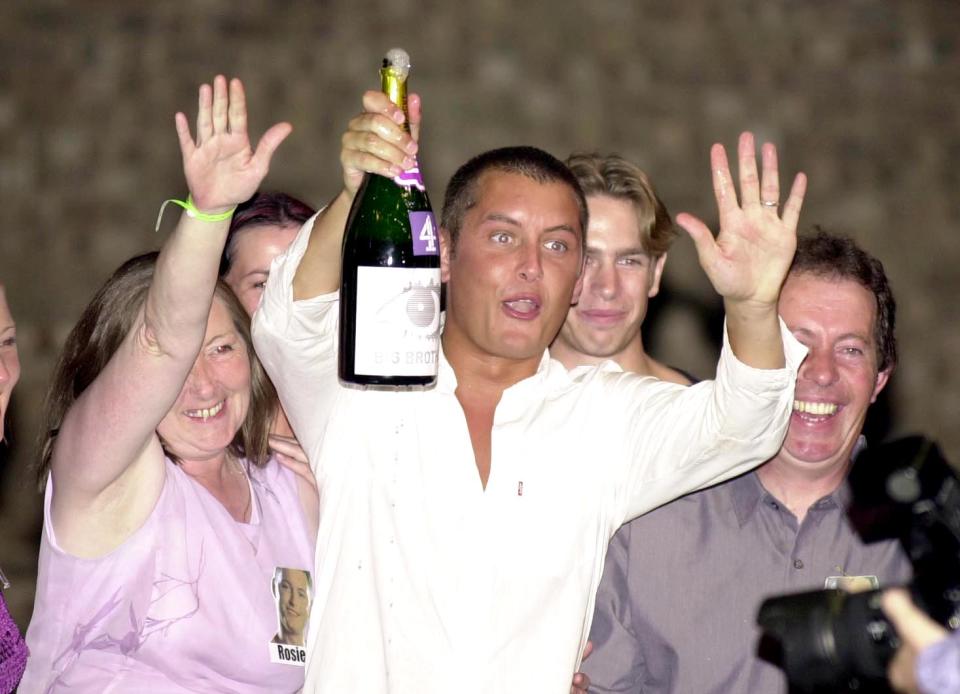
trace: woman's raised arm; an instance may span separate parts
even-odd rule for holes
[[[52,448],[51,465],[54,483],[53,519],[61,544],[71,544],[86,555],[103,548],[89,546],[89,521],[110,536],[109,528],[136,528],[155,503],[163,481],[163,452],[155,430],[176,400],[201,347],[216,283],[219,261],[229,226],[229,211],[253,194],[266,174],[273,153],[292,128],[284,122],[269,128],[254,151],[249,144],[244,90],[240,80],[216,76],[213,86],[201,85],[195,141],[182,112],[175,116],[190,204],[157,258],[155,269],[128,271],[129,263],[111,278],[88,308],[67,344],[65,356],[78,351],[69,344],[87,322],[102,326],[92,332],[102,351],[116,350],[101,356],[106,366],[80,383],[90,364],[79,361],[66,376],[78,397],[68,406]],[[111,330],[125,328],[113,344],[96,333]],[[105,538],[96,545],[116,544]]]

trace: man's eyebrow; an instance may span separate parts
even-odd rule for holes
[[[645,249],[641,246],[639,246],[616,250],[615,255],[619,257],[639,255],[647,256],[649,255]]]
[[[865,335],[855,332],[848,332],[840,335],[837,339],[838,341],[854,339],[862,342],[866,344],[870,344],[872,340],[873,335]],[[797,327],[790,330],[793,332],[799,334],[811,336],[815,334],[812,329],[803,327]]]
[[[519,221],[505,214],[493,212],[486,215],[483,220],[484,222],[488,221],[501,222],[516,226],[521,226]]]
[[[613,254],[619,257],[624,256],[642,255],[650,257],[650,254],[641,246],[622,249],[613,249]],[[607,250],[606,248],[595,245],[591,245],[588,243],[586,247],[586,252],[601,253]]]
[[[851,332],[842,334],[839,338],[839,340],[846,340],[853,339],[869,344],[872,340],[872,335],[863,335],[859,333]]]
[[[560,231],[564,231],[574,235],[579,235],[577,231],[570,225],[566,224],[561,224],[546,228],[544,231],[549,232]]]
[[[520,221],[504,213],[490,212],[483,218],[482,222],[501,222],[516,227],[521,227],[522,225]],[[578,235],[578,233],[571,225],[563,223],[543,229],[546,232],[551,232],[560,231],[567,232],[574,235]]]

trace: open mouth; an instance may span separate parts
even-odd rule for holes
[[[539,300],[531,297],[513,299],[502,302],[505,312],[512,317],[524,320],[531,320],[539,315],[541,307]]]
[[[206,421],[211,418],[217,416],[223,409],[225,405],[225,400],[223,400],[212,407],[185,411],[186,416],[195,420]]]
[[[793,412],[798,415],[803,419],[809,421],[823,421],[835,415],[840,407],[835,403],[806,401],[797,399],[793,404]]]

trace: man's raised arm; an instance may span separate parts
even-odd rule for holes
[[[779,213],[779,189],[776,149],[770,143],[763,146],[763,181],[759,181],[753,135],[744,132],[739,141],[739,178],[741,197],[739,204],[723,146],[715,144],[711,150],[712,179],[720,218],[720,232],[716,238],[702,221],[686,213],[676,219],[694,239],[701,265],[724,302],[727,311],[724,340],[715,380],[677,390],[668,384],[636,386],[638,392],[624,404],[624,408],[638,407],[624,440],[630,442],[624,468],[613,479],[620,503],[614,503],[612,521],[628,520],[666,501],[754,468],[777,453],[786,431],[793,402],[793,384],[806,351],[778,318],[777,302],[796,247],[796,230],[806,185],[806,176],[798,173],[781,217]]]
[[[253,318],[253,336],[257,353],[276,388],[285,412],[308,458],[316,466],[322,440],[340,393],[337,376],[337,303],[335,294],[340,282],[341,245],[349,209],[366,171],[394,176],[407,164],[403,148],[417,149],[415,139],[402,127],[403,113],[382,92],[370,91],[363,96],[364,112],[351,120],[342,139],[341,160],[344,172],[344,189],[326,209],[307,222],[286,252],[275,260],[268,278],[261,303]],[[411,93],[408,98],[411,132],[418,135],[420,118],[420,99]]]
[[[676,222],[689,233],[696,246],[700,262],[714,288],[724,299],[728,339],[733,352],[740,361],[749,366],[761,369],[779,369],[785,364],[777,311],[779,293],[790,266],[796,246],[796,230],[806,188],[805,174],[797,174],[781,216],[779,212],[780,191],[776,148],[768,142],[762,147],[762,181],[758,176],[754,138],[751,133],[742,133],[739,140],[738,152],[741,199],[738,203],[725,151],[722,145],[716,144],[711,149],[712,180],[719,212],[720,230],[716,240],[704,222],[689,214],[679,214]]]
[[[420,98],[415,94],[409,94],[410,134],[404,127],[404,112],[381,91],[367,91],[363,98],[364,111],[351,120],[342,140],[341,162],[343,170],[344,189],[316,219],[307,247],[293,279],[293,300],[309,299],[338,290],[340,281],[342,240],[349,211],[366,171],[392,177],[413,166],[420,123]]]

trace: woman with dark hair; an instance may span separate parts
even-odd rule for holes
[[[248,315],[252,316],[259,303],[273,259],[286,250],[303,224],[315,214],[315,209],[284,192],[257,192],[254,196],[237,207],[231,222],[228,238],[221,262],[220,275],[234,291]]]
[[[178,225],[160,253],[137,257],[124,264],[97,294],[66,341],[48,398],[47,424],[39,475],[46,488],[35,612],[26,638],[32,652],[22,686],[28,691],[272,692],[297,691],[304,680],[300,667],[274,661],[270,642],[277,629],[271,581],[277,566],[309,569],[314,555],[307,508],[315,491],[268,455],[268,434],[277,397],[252,352],[247,315],[228,287],[216,277],[233,207],[251,195],[265,175],[273,152],[290,131],[288,123],[271,127],[253,152],[246,131],[246,108],[242,84],[217,76],[212,87],[201,85],[195,143],[183,114],[175,118],[190,197]]]
[[[259,304],[273,259],[285,251],[297,234],[302,224],[315,214],[315,210],[305,203],[283,192],[259,192],[238,206],[233,216],[220,266],[221,277],[235,293],[250,318]],[[298,474],[312,489],[317,490],[315,477],[305,454],[297,441],[284,412],[278,401],[270,432],[269,442],[277,460]]]
[[[316,212],[310,206],[283,192],[259,192],[238,206],[232,220],[220,267],[220,276],[236,294],[248,315],[252,317],[260,301],[273,259],[285,251],[295,237],[301,226]],[[270,432],[295,445],[292,431],[282,410],[279,406]],[[301,451],[299,458],[306,460]]]

